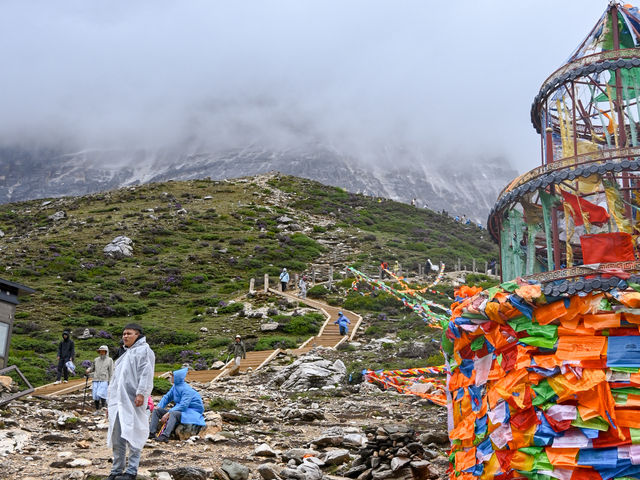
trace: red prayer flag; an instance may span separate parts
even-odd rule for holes
[[[561,191],[564,201],[569,204],[572,210],[572,215],[576,226],[583,225],[584,223],[583,214],[587,214],[589,223],[597,224],[601,224],[605,223],[609,220],[610,216],[606,209],[590,202],[573,194],[569,193],[565,191]]]

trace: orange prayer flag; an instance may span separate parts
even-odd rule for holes
[[[633,314],[625,312],[623,314],[625,320],[629,323],[636,324],[640,324],[640,315]]]
[[[563,360],[584,360],[595,359],[599,360],[606,350],[606,337],[600,337],[596,336],[592,337],[578,336],[561,336],[559,339],[556,354],[557,357]]]
[[[558,448],[546,447],[545,451],[549,460],[554,467],[577,467],[577,456],[580,448]]]
[[[586,328],[582,326],[577,326],[578,318],[580,317],[576,317],[576,324],[567,326],[561,324],[558,328],[558,336],[576,336],[580,335],[591,336],[595,336],[595,330],[593,329]]]
[[[598,412],[595,410],[591,408],[584,405],[579,404],[577,407],[579,413],[582,420],[587,421],[591,419],[599,416]]]
[[[561,300],[544,305],[538,307],[534,309],[533,314],[534,317],[537,322],[542,325],[547,325],[554,321],[559,319],[567,313],[567,310],[564,304],[564,301]]]
[[[464,439],[469,439],[474,437],[474,432],[476,416],[475,414],[470,414],[463,417],[461,421],[456,425],[454,429],[450,431],[449,435],[452,440],[457,439],[463,440]]]
[[[608,328],[616,328],[620,327],[621,321],[621,315],[618,313],[608,313],[604,314],[587,314],[582,316],[585,328],[591,328],[597,330],[602,330]]]
[[[615,408],[615,415],[618,425],[623,427],[636,428],[640,428],[640,409]]]
[[[624,292],[618,297],[618,301],[627,307],[632,308],[636,308],[640,307],[640,292],[634,292]]]
[[[617,427],[615,403],[613,398],[611,392],[608,382],[604,381],[599,383],[596,387],[584,390],[577,393],[578,404],[585,406],[593,410],[597,411],[600,416],[609,422],[613,421],[613,426]],[[583,372],[592,372],[595,370],[588,370],[586,368]]]
[[[459,451],[455,453],[455,469],[458,471],[462,471],[467,469],[472,468],[476,465],[476,448],[474,447],[466,451]]]
[[[510,448],[514,450],[525,447],[533,445],[533,440],[535,432],[539,424],[534,424],[530,426],[530,427],[523,431],[521,431],[516,428],[512,428],[512,432],[513,440],[508,442]]]
[[[562,364],[562,361],[554,355],[534,355],[532,358],[536,365],[542,368],[548,369],[552,369]]]
[[[582,369],[582,378],[578,379],[573,373],[569,372],[553,376],[548,378],[548,382],[551,387],[558,396],[560,402],[572,397],[576,393],[591,389],[602,382],[606,382],[606,377],[604,371],[595,369]]]

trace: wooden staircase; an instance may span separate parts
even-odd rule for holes
[[[318,346],[333,348],[348,340],[353,339],[362,321],[362,317],[353,312],[335,307],[316,300],[299,298],[294,292],[283,292],[273,289],[269,289],[270,292],[307,305],[322,311],[327,319],[316,336],[310,338],[299,347],[293,351],[297,356],[306,353]],[[186,380],[190,382],[208,383],[219,379],[225,376],[234,374],[236,369],[235,362],[232,358],[222,369],[214,370],[190,370],[187,375]],[[85,385],[85,378],[72,380],[67,383],[49,384],[38,387],[34,390],[33,395],[48,396],[58,396],[72,393],[83,389]],[[281,350],[268,350],[247,352],[246,358],[241,361],[238,371],[245,372],[250,369],[254,371],[259,369],[272,360]],[[337,320],[340,310],[351,322],[349,329],[350,333],[347,337],[340,335],[338,326],[333,323]],[[157,372],[156,376],[166,376],[169,372]],[[91,380],[87,383],[90,389]]]

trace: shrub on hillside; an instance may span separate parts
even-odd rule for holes
[[[288,349],[297,347],[297,343],[295,340],[288,337],[276,336],[272,336],[270,337],[264,337],[259,339],[255,346],[254,350],[258,351],[261,350],[270,350],[279,348],[282,349]]]
[[[307,290],[307,296],[310,298],[324,298],[328,295],[329,291],[324,285],[317,285]]]
[[[224,306],[219,307],[217,311],[219,315],[220,314],[231,314],[239,312],[243,310],[244,308],[244,304],[240,302],[236,302],[234,303],[230,303]]]

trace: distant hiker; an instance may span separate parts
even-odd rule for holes
[[[494,275],[496,274],[495,270],[496,264],[497,263],[495,259],[492,259],[488,264],[488,273]]]
[[[109,425],[107,436],[107,445],[113,448],[113,464],[108,480],[130,480],[136,478],[142,449],[149,435],[149,422],[147,410],[147,400],[153,388],[155,355],[147,343],[141,326],[131,322],[124,327],[122,336],[125,349],[124,354],[116,360],[113,376],[109,384],[107,401]],[[127,462],[127,445],[129,449],[128,465]]]
[[[96,411],[100,410],[102,407],[106,406],[106,402],[108,390],[108,384],[113,374],[114,364],[113,360],[108,355],[108,348],[106,345],[102,345],[97,349],[99,356],[94,359],[92,366],[86,369],[86,374],[90,374],[93,373],[92,392],[92,396],[94,401]]]
[[[286,291],[286,288],[288,284],[290,278],[286,268],[283,268],[281,273],[280,274],[279,278],[281,283],[282,291]]]
[[[59,342],[57,353],[57,358],[58,362],[57,369],[57,378],[55,384],[60,384],[63,373],[64,375],[64,383],[68,382],[69,371],[66,363],[73,360],[75,356],[75,348],[73,340],[71,340],[69,331],[65,330],[62,334],[63,340]]]
[[[121,338],[118,349],[115,351],[113,361],[114,359],[114,363],[120,356],[122,356],[126,350],[124,346],[124,343],[122,339]]]
[[[383,279],[388,276],[387,272],[386,271],[388,270],[389,266],[387,262],[383,261],[380,266],[381,270],[381,273],[380,278]]]
[[[242,359],[246,358],[246,351],[244,343],[242,340],[240,335],[236,335],[234,342],[232,345],[232,350],[234,357],[235,365],[239,367]]]
[[[416,200],[417,202],[416,198],[414,198],[411,200],[411,204],[414,208],[416,205]]]
[[[155,438],[159,442],[168,442],[170,435],[178,424],[186,424],[202,426],[206,425],[204,417],[204,407],[202,399],[198,392],[185,382],[188,368],[183,368],[170,373],[170,381],[174,384],[171,388],[162,398],[152,413],[149,435],[150,439]],[[164,426],[159,435],[155,437],[158,427],[159,422],[163,422]],[[169,409],[165,409],[170,403],[174,403],[173,407]]]
[[[348,334],[348,326],[351,322],[349,320],[343,313],[344,312],[339,312],[339,314],[338,318],[334,323],[334,324],[338,324],[339,328],[339,333],[344,336]]]
[[[306,280],[304,276],[302,276],[299,281],[299,287],[300,291],[299,296],[301,298],[306,298],[307,290],[307,285]]]

